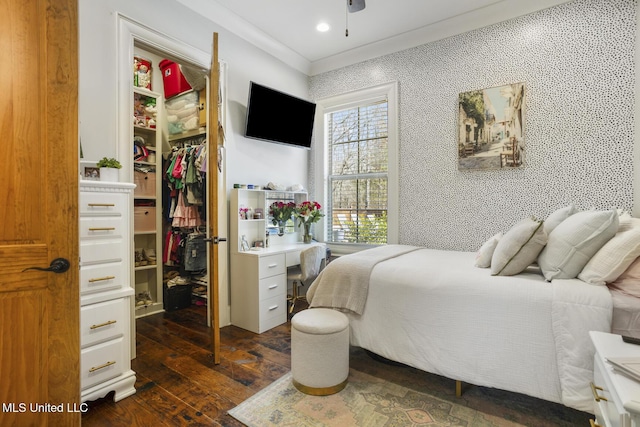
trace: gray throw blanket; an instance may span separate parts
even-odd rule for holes
[[[338,258],[327,265],[307,291],[307,298],[310,307],[328,307],[348,310],[361,315],[363,311],[367,297],[371,272],[375,265],[380,262],[421,248],[416,246],[396,245],[387,245],[366,250]]]

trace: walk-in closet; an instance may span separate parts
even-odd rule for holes
[[[209,304],[209,280],[207,230],[207,176],[208,172],[207,109],[208,71],[186,63],[179,63],[164,53],[153,48],[136,44],[131,62],[134,75],[132,92],[133,100],[133,137],[131,149],[134,184],[134,254],[135,318],[164,311],[170,312],[196,306],[206,308]],[[207,310],[198,310],[203,324],[207,325]]]

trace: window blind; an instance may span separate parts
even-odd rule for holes
[[[331,232],[328,237],[331,242],[380,244],[386,243],[387,229],[388,185],[387,169],[388,151],[388,103],[385,99],[338,111],[327,114],[329,175],[328,179],[329,199],[327,212],[328,222]]]

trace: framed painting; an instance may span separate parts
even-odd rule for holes
[[[525,83],[514,83],[501,86],[459,93],[458,124],[458,170],[472,170],[514,168],[522,167],[524,150],[524,123]]]

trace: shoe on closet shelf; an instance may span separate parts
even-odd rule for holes
[[[139,248],[135,248],[135,265],[136,267],[141,266],[145,266],[149,263],[148,262],[145,258],[143,253],[143,249]]]
[[[149,265],[155,265],[156,263],[156,253],[155,249],[151,248],[152,249],[142,249],[143,258],[147,261]]]
[[[145,292],[138,293],[136,296],[136,306],[138,307],[143,306],[147,306],[153,304],[153,301],[149,292],[150,291],[143,291]]]

